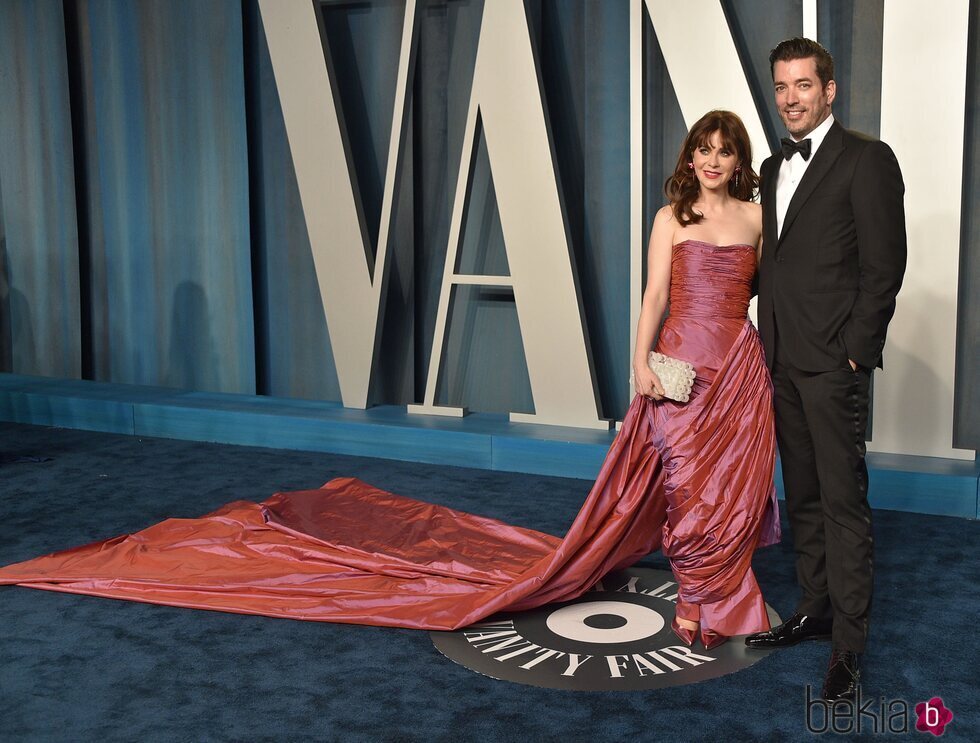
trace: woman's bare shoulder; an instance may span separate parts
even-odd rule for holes
[[[655,216],[655,221],[661,222],[667,224],[674,221],[675,219],[672,206],[668,204],[661,207],[657,212]]]
[[[676,218],[673,213],[672,207],[668,204],[660,208],[655,214],[653,224],[653,231],[655,235],[664,235],[669,233],[673,233],[677,226]]]
[[[749,220],[753,227],[757,227],[761,230],[762,220],[762,208],[760,204],[753,202],[742,202],[742,213],[747,220]]]

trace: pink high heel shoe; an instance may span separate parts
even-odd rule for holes
[[[675,616],[671,624],[671,628],[675,635],[687,646],[691,647],[697,638],[698,628],[691,629],[681,626],[677,620],[678,618],[688,622],[698,623],[700,619],[700,610],[697,605],[689,604],[678,598],[675,608]]]
[[[671,628],[674,633],[686,646],[691,647],[695,641],[696,635],[696,630],[683,627],[677,623],[676,617],[671,622]]]
[[[702,628],[700,631],[700,638],[705,650],[710,650],[723,644],[729,639],[728,637]]]
[[[725,643],[729,638],[724,635],[700,627],[700,609],[700,605],[692,604],[678,600],[675,607],[675,617],[672,621],[671,628],[674,633],[683,643],[689,647],[693,646],[695,640],[699,639],[705,650],[711,650]],[[677,621],[678,618],[690,622],[697,622],[699,627],[694,629],[683,628]]]

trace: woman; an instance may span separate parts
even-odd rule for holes
[[[676,629],[690,645],[696,618],[706,647],[719,643],[725,636],[769,628],[765,610],[748,563],[762,533],[765,544],[778,536],[772,480],[774,449],[769,381],[746,309],[759,232],[757,208],[746,202],[756,185],[745,129],[733,114],[712,112],[693,128],[668,191],[673,207],[658,214],[651,243],[650,281],[640,322],[636,396],[585,503],[563,539],[380,491],[352,478],[337,478],[317,490],[277,494],[261,504],[238,501],[200,519],[172,519],[135,533],[1,568],[0,583],[172,605],[311,620],[434,629],[457,629],[504,610],[520,610],[579,596],[610,571],[627,566],[662,545],[681,584]],[[689,404],[681,405],[661,399],[662,387],[643,362],[670,290],[673,306],[657,348],[694,363],[698,375]]]
[[[639,322],[633,363],[636,392],[658,402],[649,408],[666,472],[665,493],[668,505],[662,551],[669,559],[680,588],[673,629],[690,646],[698,630],[706,648],[720,643],[725,636],[752,632],[755,626],[768,626],[764,604],[749,563],[761,535],[765,545],[779,539],[772,480],[775,453],[770,383],[757,333],[747,318],[750,289],[761,244],[761,208],[751,201],[759,182],[751,167],[751,144],[741,119],[729,112],[713,110],[700,119],[687,135],[674,172],[664,187],[670,203],[655,216],[648,257],[648,280]],[[669,299],[671,310],[659,334],[656,351],[693,363],[697,374],[690,401],[684,406],[665,399],[663,385],[647,364],[647,357]]]

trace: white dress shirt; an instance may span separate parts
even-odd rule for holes
[[[817,151],[834,121],[832,114],[807,136],[811,141],[811,150],[809,160],[804,160],[801,154],[795,152],[789,160],[784,159],[780,166],[776,188],[777,236],[781,236],[782,228],[788,207],[803,176],[808,166],[812,163]]]

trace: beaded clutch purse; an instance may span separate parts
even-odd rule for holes
[[[658,377],[664,389],[664,396],[678,402],[688,402],[693,383],[696,376],[694,368],[690,363],[656,352],[650,352],[648,359],[648,366]],[[634,382],[634,376],[631,370],[630,380],[631,386]]]

